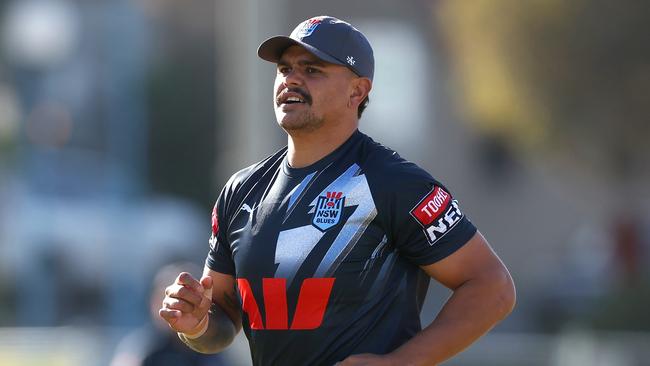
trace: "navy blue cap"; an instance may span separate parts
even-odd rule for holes
[[[257,51],[259,57],[270,62],[277,63],[286,49],[293,45],[300,45],[323,61],[345,66],[361,77],[366,77],[372,80],[374,75],[374,58],[372,48],[366,37],[349,23],[330,16],[318,16],[306,20],[298,25],[289,36],[274,36],[262,42]]]

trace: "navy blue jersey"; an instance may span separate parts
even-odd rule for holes
[[[465,244],[477,232],[447,189],[422,169],[357,130],[345,143],[328,156],[308,167],[296,169],[288,165],[285,148],[261,162],[236,173],[228,182],[219,196],[213,214],[213,234],[206,264],[211,270],[232,275],[236,278],[243,314],[243,324],[255,365],[332,365],[350,355],[361,353],[385,354],[393,350],[415,335],[421,329],[420,312],[430,278],[418,267],[441,260]]]

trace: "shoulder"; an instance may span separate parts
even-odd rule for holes
[[[430,186],[434,184],[441,185],[428,172],[416,164],[403,158],[395,151],[375,141],[371,138],[366,136],[364,143],[364,156],[362,169],[370,181],[378,183],[379,186],[390,190],[398,188],[407,188],[413,186],[419,186],[423,185]]]
[[[278,167],[281,163],[286,153],[286,147],[258,162],[238,171],[231,176],[221,190],[214,209],[214,214],[218,214],[219,217],[226,217],[232,209],[238,207],[239,203],[248,192],[255,187],[256,182],[260,181],[265,174],[272,174]]]
[[[232,175],[224,186],[224,190],[235,192],[246,186],[252,182],[256,182],[259,177],[278,167],[286,154],[286,146],[273,154],[256,163],[242,169]]]

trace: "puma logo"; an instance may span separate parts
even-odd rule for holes
[[[248,204],[244,203],[241,208],[240,210],[242,210],[246,211],[250,214],[254,213],[252,212],[258,207],[256,206],[255,205],[252,209]]]

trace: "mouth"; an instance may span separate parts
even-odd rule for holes
[[[276,99],[276,106],[281,106],[307,104],[311,104],[311,99],[306,93],[295,91],[287,91],[280,94]]]

